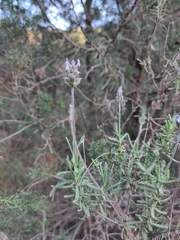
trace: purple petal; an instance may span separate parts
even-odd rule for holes
[[[124,94],[123,93],[122,87],[121,85],[118,89],[118,90],[117,94],[120,95]]]
[[[70,64],[67,57],[65,64],[65,68],[68,72],[70,69],[69,66],[70,68]]]
[[[75,67],[75,61],[73,59],[71,62],[71,67]]]
[[[81,66],[80,61],[81,60],[77,59],[77,63],[76,66],[79,67]]]

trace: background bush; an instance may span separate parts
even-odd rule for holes
[[[0,64],[0,144],[1,168],[0,181],[1,199],[0,222],[1,230],[11,238],[17,239],[99,239],[178,239],[179,179],[178,129],[172,116],[179,113],[179,8],[179,3],[172,1],[94,1],[31,1],[9,1],[1,1]],[[71,102],[71,89],[63,82],[67,74],[64,65],[66,58],[81,61],[80,71],[81,83],[75,90],[75,104],[76,136],[77,142],[81,140],[79,148],[81,155],[70,150],[72,135],[69,125],[69,106]],[[121,127],[116,127],[119,120],[118,104],[116,98],[119,86],[122,86],[124,99],[127,103],[121,110]],[[77,165],[79,176],[75,175],[74,163]],[[51,185],[56,186],[51,198],[49,195],[52,189]],[[81,156],[86,159],[86,166],[82,165]],[[91,174],[99,185],[97,186],[92,180]]]

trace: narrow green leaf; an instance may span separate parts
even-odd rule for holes
[[[82,144],[84,143],[84,134],[80,139],[78,143],[78,147]]]
[[[80,186],[76,185],[75,192],[75,199],[78,200],[79,198],[79,187]]]
[[[159,213],[159,214],[166,215],[167,215],[167,212],[166,211],[162,211],[155,207],[155,211]]]
[[[142,221],[128,221],[130,222],[121,223],[118,225],[125,227],[133,228],[137,228],[137,225],[142,223],[140,222]]]
[[[151,215],[152,218],[156,220],[157,220],[159,219],[155,217],[155,208],[156,204],[154,204],[156,203],[152,204],[150,211]]]
[[[75,165],[74,167],[74,171],[77,175],[79,172],[79,167],[78,169]]]
[[[165,203],[169,201],[173,196],[175,194],[173,194],[168,197],[159,201],[162,203]]]
[[[73,168],[73,166],[70,160],[69,161],[69,156],[67,156],[66,161],[69,169],[72,170]]]
[[[58,188],[62,188],[64,185],[68,184],[72,184],[74,182],[71,180],[64,180],[58,183],[54,186],[52,187],[56,189]]]
[[[153,183],[151,183],[147,181],[142,181],[140,182],[139,183],[139,184],[148,186],[154,188],[157,186]]]
[[[64,195],[64,198],[71,198],[75,196],[74,194],[69,194],[71,195]]]
[[[150,232],[154,229],[152,229],[152,224],[148,221],[147,222],[147,226]]]
[[[103,216],[107,216],[106,215],[102,206],[103,205],[99,205],[99,207]]]
[[[143,239],[144,240],[148,240],[148,237],[146,232],[144,231],[142,231]]]
[[[103,179],[104,185],[106,185],[108,180],[107,177],[108,179],[108,169],[107,162],[105,162],[103,170]]]
[[[87,183],[86,185],[93,189],[98,190],[100,189],[96,186],[90,183]]]
[[[112,137],[108,137],[109,140],[113,142],[117,142],[118,143],[119,142],[117,138]]]
[[[147,170],[147,173],[153,172],[152,171],[156,165],[157,163],[155,160]]]
[[[146,169],[141,163],[137,161],[136,163],[143,172],[146,173],[147,170]]]
[[[85,213],[87,216],[90,216],[90,214],[89,210],[83,202],[81,202],[81,208]]]
[[[168,226],[160,224],[158,224],[153,222],[151,223],[154,227],[155,226],[159,228],[168,229]]]
[[[69,141],[67,137],[66,136],[66,140],[70,149],[71,153],[73,153],[73,150]]]
[[[121,185],[121,182],[118,182],[112,185],[108,188],[107,187],[107,191],[108,191]]]
[[[69,174],[71,174],[71,171],[61,171],[63,172],[59,172],[55,175],[59,176]]]

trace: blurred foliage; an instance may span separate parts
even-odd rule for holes
[[[22,232],[26,233],[29,238],[33,236],[37,231],[41,231],[41,227],[40,226],[38,227],[40,221],[42,221],[40,215],[41,215],[41,211],[47,211],[49,207],[45,207],[44,202],[45,204],[45,197],[43,196],[38,196],[34,193],[30,193],[24,192],[23,191],[18,194],[17,193],[9,196],[5,193],[1,193],[0,202],[1,207],[0,214],[0,228],[4,231],[10,232],[10,228],[12,232],[10,236],[12,237],[17,234],[18,235]],[[23,236],[18,239],[23,239]]]
[[[44,211],[46,221],[38,214],[31,198],[31,194],[42,203],[41,199],[42,195],[50,196],[51,186],[62,181],[62,176],[58,177],[55,173],[67,171],[66,156],[71,154],[65,138],[71,139],[71,134],[69,126],[69,105],[71,101],[70,88],[64,84],[63,79],[66,75],[64,65],[66,58],[73,59],[80,59],[81,63],[80,71],[81,83],[75,91],[76,107],[76,132],[78,140],[84,133],[87,163],[91,165],[98,155],[108,153],[106,161],[112,157],[115,151],[113,143],[109,143],[108,137],[113,135],[114,125],[118,118],[118,111],[115,99],[118,87],[122,85],[124,96],[127,102],[122,115],[122,133],[128,133],[132,141],[136,140],[140,124],[138,119],[141,115],[142,105],[146,109],[148,121],[146,139],[152,141],[152,146],[156,142],[160,128],[169,114],[179,113],[179,78],[180,74],[179,63],[179,51],[180,3],[172,0],[145,1],[135,0],[130,1],[118,0],[83,1],[71,1],[31,0],[27,1],[1,0],[0,21],[1,26],[0,37],[0,153],[2,164],[2,168],[0,176],[0,189],[3,193],[2,199],[10,198],[12,202],[20,201],[21,211],[16,208],[20,220],[14,221],[14,213],[7,209],[0,217],[0,226],[14,239],[44,239],[50,237],[54,239],[89,239],[90,234],[98,232],[102,237],[102,233],[97,216],[92,216],[87,220],[70,201],[66,201],[63,196],[73,193],[68,189],[62,189],[55,192],[52,199],[47,199],[48,210],[43,210],[36,200],[38,208]],[[34,208],[25,219],[22,213],[27,211],[31,203]],[[105,234],[116,232],[116,227],[112,223]],[[16,199],[16,192],[25,191],[27,200],[20,194]],[[8,227],[7,223],[10,219],[12,227]],[[140,143],[145,138],[142,133]],[[27,223],[21,226],[18,221]],[[176,229],[177,220],[172,230]],[[175,163],[174,169],[178,168]]]

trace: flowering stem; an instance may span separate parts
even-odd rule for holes
[[[73,141],[73,147],[75,148],[76,137],[76,133],[75,120],[75,102],[74,91],[74,87],[71,87],[71,101],[69,113],[70,113],[69,119],[70,123],[71,130]]]
[[[69,107],[69,120],[71,131],[72,136],[73,140],[73,155],[78,154],[79,158],[81,161],[83,165],[85,170],[85,174],[89,175],[90,179],[99,190],[99,191],[109,203],[119,217],[125,220],[125,219],[122,213],[118,211],[113,203],[109,198],[102,188],[100,187],[98,183],[93,176],[90,171],[81,155],[76,139],[76,135],[75,118],[75,103],[74,88],[80,83],[81,79],[80,77],[79,79],[79,74],[78,67],[80,66],[80,62],[78,59],[76,65],[74,60],[72,60],[71,65],[68,60],[69,59],[66,59],[65,66],[68,73],[68,77],[67,75],[64,79],[66,84],[71,87],[71,103]],[[118,110],[121,112],[121,109]]]
[[[118,110],[119,124],[118,129],[119,127],[118,131],[119,137],[120,139],[121,129],[121,107],[123,107],[125,102],[123,96],[123,92],[122,87],[121,85],[118,89],[116,98],[118,102]]]
[[[119,120],[119,127],[118,125],[119,131],[119,136],[120,138],[121,130],[121,104],[119,102],[119,109],[117,110],[119,110],[118,114]]]

